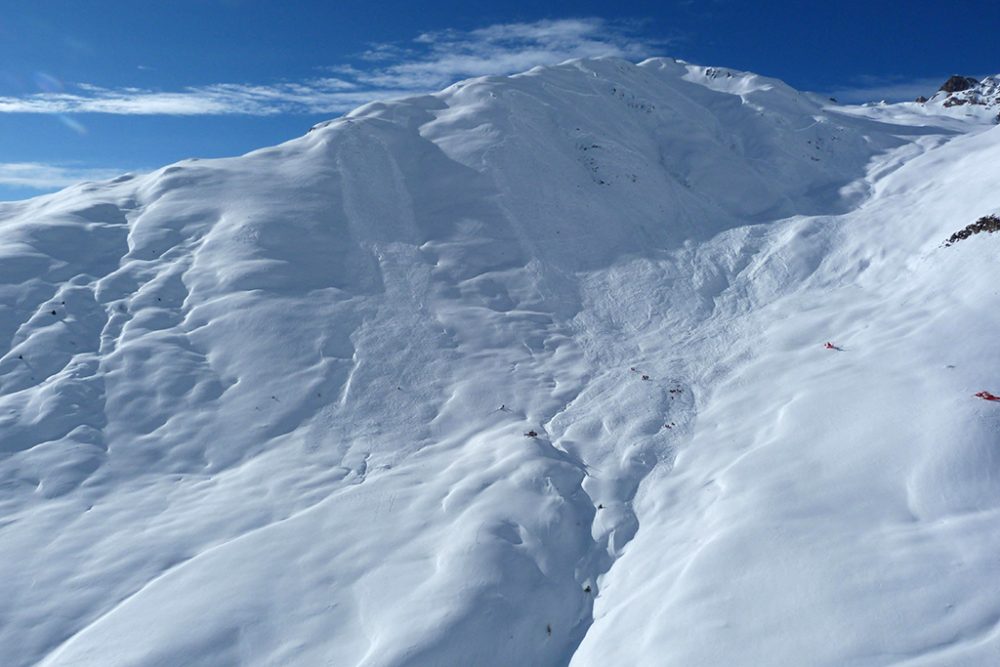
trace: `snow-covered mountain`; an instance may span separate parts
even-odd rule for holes
[[[946,108],[967,106],[969,111],[981,113],[993,112],[996,120],[1000,117],[1000,75],[987,77],[978,82],[975,78],[956,75],[949,78],[930,99],[918,99],[918,102],[936,105]]]
[[[1000,391],[1000,289],[994,277],[998,238],[984,232],[945,247],[949,235],[1000,209],[1000,127],[951,107],[919,112],[916,104],[847,108],[757,75],[657,58],[639,64],[603,58],[459,83],[437,94],[365,106],[287,143],[231,159],[188,162],[0,207],[0,661],[8,666],[429,665],[997,665],[1000,656],[1000,404],[973,395]]]
[[[915,100],[925,113],[941,114],[946,113],[959,114],[966,117],[976,117],[989,120],[1000,125],[1000,75],[987,77],[981,81],[968,76],[955,75],[946,80],[934,95],[929,98],[922,95]]]

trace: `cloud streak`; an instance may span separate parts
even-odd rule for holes
[[[177,92],[156,91],[136,88],[113,89],[86,84],[75,85],[71,91],[43,93],[22,97],[0,97],[0,113],[50,113],[54,114],[91,113],[126,115],[170,115],[185,116],[239,114],[252,115],[272,115],[282,113],[313,113],[319,110],[338,110],[369,100],[368,96],[348,82],[333,78],[319,78],[303,82],[270,85],[222,84],[188,88]]]
[[[858,78],[852,83],[831,91],[829,94],[844,103],[856,103],[885,101],[889,102],[912,101],[917,97],[922,95],[928,97],[932,96],[947,78],[946,76],[912,79],[890,76],[884,77],[864,76]]]
[[[82,181],[111,179],[122,174],[122,170],[110,169],[78,168],[30,162],[15,162],[13,163],[0,163],[0,186],[12,186],[42,191],[60,188]]]
[[[340,113],[372,100],[431,92],[468,76],[509,74],[574,58],[613,56],[641,59],[663,45],[639,37],[633,26],[592,18],[497,24],[468,31],[446,30],[421,34],[407,43],[374,43],[351,64],[326,67],[328,76],[269,84],[221,83],[172,91],[137,88],[111,88],[85,84],[70,85],[60,89],[50,86],[33,95],[0,97],[0,113],[100,114],[193,116],[237,114],[261,116],[289,113],[308,114]]]

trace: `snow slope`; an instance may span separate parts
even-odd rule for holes
[[[227,160],[194,161],[0,207],[0,651],[8,665],[995,665],[1000,659],[1000,406],[971,397],[984,388],[1000,394],[995,239],[984,234],[941,248],[949,234],[999,208],[1000,129],[964,115],[839,107],[757,75],[656,58],[640,64],[606,58],[463,82],[434,95],[368,105],[286,144]]]

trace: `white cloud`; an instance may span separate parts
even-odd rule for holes
[[[507,74],[526,70],[538,65],[553,64],[574,58],[613,56],[637,59],[650,55],[659,44],[637,37],[627,24],[612,23],[602,19],[585,18],[518,23],[498,24],[465,32],[453,30],[424,33],[414,39],[414,47],[404,52],[409,56],[373,69],[356,73],[357,82],[378,88],[387,87],[430,90],[445,86],[459,79],[471,76]],[[397,45],[377,44],[366,54],[369,58],[393,52]]]
[[[374,44],[357,58],[357,64],[333,66],[327,70],[336,75],[269,84],[221,83],[169,91],[135,88],[108,88],[82,83],[30,95],[0,97],[0,113],[97,113],[127,115],[222,115],[226,114],[269,115],[285,113],[340,113],[372,100],[433,91],[468,76],[508,74],[569,59],[609,55],[637,59],[650,55],[658,45],[635,35],[629,25],[592,18],[583,18],[494,25],[469,31],[446,30],[421,34],[408,44]]]
[[[326,77],[295,83],[281,83],[272,85],[222,84],[187,88],[176,93],[133,88],[112,89],[86,84],[75,85],[73,92],[41,93],[23,97],[0,97],[0,113],[98,113],[128,115],[217,115],[228,114],[271,115],[286,112],[317,112],[321,110],[341,110],[369,100],[369,96],[353,89],[355,85],[343,80]]]
[[[895,76],[878,77],[874,76],[863,76],[858,78],[853,82],[828,93],[842,103],[878,102],[884,100],[889,102],[912,101],[919,96],[931,97],[948,77],[946,76],[911,79]]]
[[[67,186],[81,181],[94,180],[104,180],[116,177],[122,174],[122,170],[106,169],[78,168],[38,163],[18,162],[20,163],[0,163],[0,186],[13,186],[38,190],[50,190]]]

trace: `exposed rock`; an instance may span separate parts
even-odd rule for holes
[[[922,104],[927,102],[928,98],[922,95],[916,98],[915,102],[920,103]]]
[[[1000,231],[1000,218],[995,215],[987,215],[978,220],[955,233],[945,242],[945,246],[949,246],[952,244],[978,233],[987,232],[991,233]]]
[[[977,86],[979,82],[975,78],[956,75],[953,75],[941,86],[939,90],[948,93],[960,92]]]

